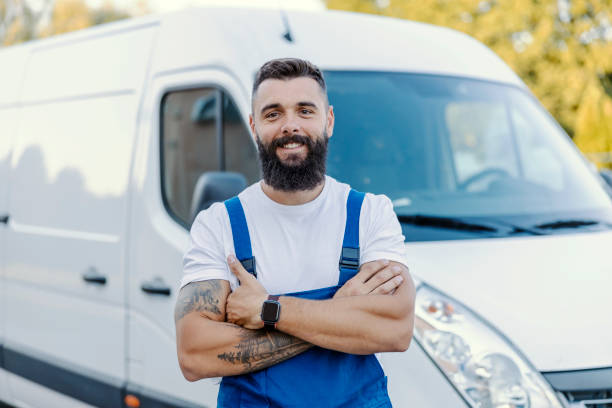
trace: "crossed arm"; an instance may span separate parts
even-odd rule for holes
[[[226,299],[231,291],[227,280],[211,280],[187,284],[180,292],[175,311],[175,318],[177,333],[177,350],[180,365],[186,380],[195,381],[202,378],[241,374],[265,368],[283,361],[308,349],[311,345],[301,340],[278,331],[270,331],[246,329],[236,324],[225,322]]]
[[[363,265],[358,274],[339,289],[333,299],[317,301],[282,296],[280,300],[282,313],[276,331],[265,331],[258,313],[267,294],[259,282],[244,270],[239,262],[230,262],[230,268],[242,283],[231,295],[228,281],[216,280],[192,283],[181,289],[175,312],[178,358],[184,377],[193,382],[202,378],[242,374],[271,366],[303,352],[314,345],[347,353],[364,354],[387,351],[404,351],[411,341],[413,323],[414,287],[406,267],[396,262],[376,261]]]

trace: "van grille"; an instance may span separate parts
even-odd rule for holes
[[[570,408],[612,408],[612,368],[601,368],[597,369],[570,371],[542,373],[556,391],[564,396]]]

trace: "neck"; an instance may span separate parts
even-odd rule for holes
[[[325,179],[324,179],[312,189],[306,190],[301,190],[288,192],[275,189],[262,180],[261,185],[263,192],[272,200],[280,204],[287,205],[298,205],[307,203],[314,200],[321,192],[325,184]]]

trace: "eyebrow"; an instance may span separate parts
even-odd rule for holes
[[[262,113],[263,114],[266,110],[280,107],[280,104],[278,103],[274,103],[266,105],[262,108],[260,113]]]
[[[298,101],[297,106],[307,106],[315,108],[317,108],[316,104],[315,104],[312,102],[302,101],[304,102],[299,102]]]
[[[262,114],[269,109],[275,109],[280,107],[281,105],[278,103],[272,103],[267,105],[266,105],[262,108],[260,113],[262,113]],[[307,101],[302,101],[295,104],[298,106],[303,107],[301,106],[306,106],[311,107],[316,109],[317,107],[315,103]]]

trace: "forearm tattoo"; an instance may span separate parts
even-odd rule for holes
[[[238,344],[234,346],[235,351],[224,352],[217,357],[229,363],[242,365],[244,373],[255,371],[274,365],[301,353],[309,349],[312,345],[302,340],[287,334],[278,331],[258,330],[252,330],[239,328],[241,340]]]
[[[206,280],[208,281],[194,282],[189,284],[182,288],[175,309],[175,323],[187,314],[193,311],[202,312],[209,312],[221,316],[222,312],[220,308],[220,299],[222,288],[221,284],[219,280]]]
[[[181,289],[175,309],[175,318],[176,322],[192,311],[216,315],[220,324],[224,324],[237,330],[238,343],[233,346],[231,351],[227,351],[217,355],[218,359],[237,365],[241,365],[243,373],[259,370],[277,364],[309,349],[312,345],[302,340],[282,332],[275,331],[246,329],[231,323],[222,323],[225,318],[225,298],[220,280],[208,280],[206,281],[190,283]]]

